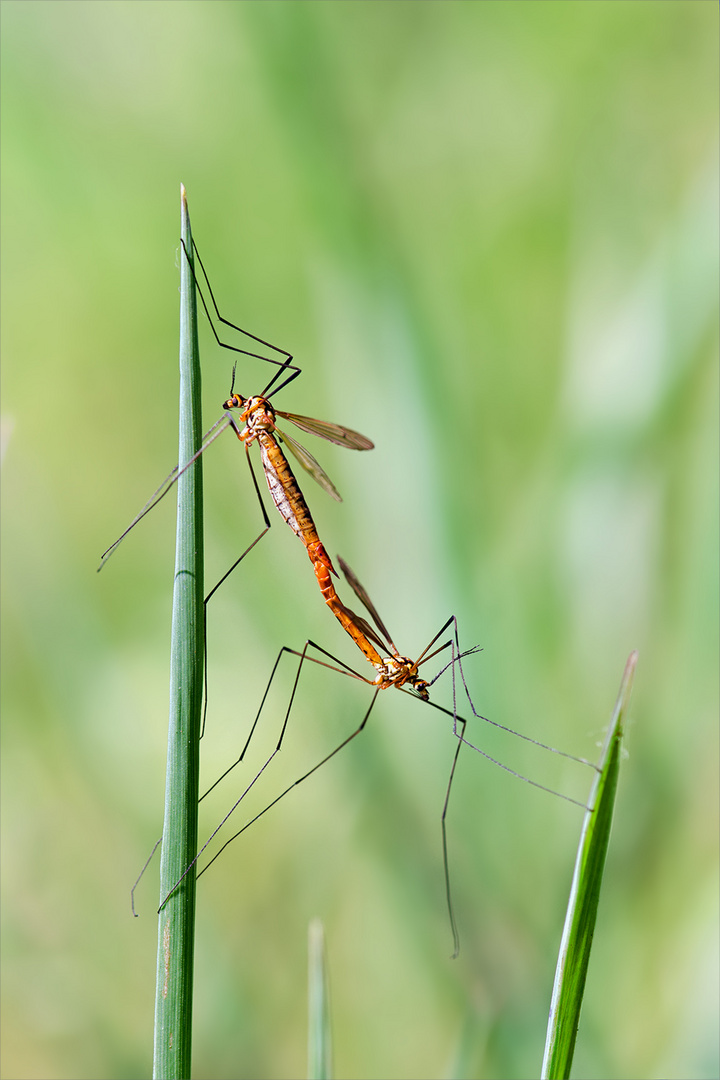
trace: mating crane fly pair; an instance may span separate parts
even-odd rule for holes
[[[341,502],[341,497],[325,471],[310,452],[286,432],[281,432],[276,425],[276,416],[290,421],[302,431],[321,437],[339,446],[357,450],[373,450],[374,444],[360,433],[341,425],[275,409],[268,397],[285,387],[300,374],[300,369],[291,364],[292,355],[287,353],[285,362],[270,360],[280,367],[262,394],[246,398],[234,390],[236,370],[234,365],[230,396],[222,405],[228,415],[217,421],[203,438],[200,448],[183,468],[176,467],[125,531],[103,554],[99,570],[132,528],[159,502],[181,475],[228,426],[245,445],[249,465],[265,522],[264,530],[216,585],[206,599],[205,603],[271,526],[260,495],[249,452],[254,441],[260,446],[261,461],[271,497],[282,517],[305,546],[326,604],[375,669],[376,679],[366,681],[381,688],[410,686],[423,700],[428,700],[428,682],[418,676],[418,666],[439,652],[428,653],[437,636],[415,662],[400,654],[360,582],[346,563],[338,559],[346,579],[375,622],[375,628],[345,605],[336,592],[331,576],[337,574],[318,532],[300,487],[280,444],[284,443],[302,466],[330,496]],[[223,343],[218,336],[189,256],[188,261],[209,322],[219,345],[261,359],[268,359]],[[192,245],[201,266],[218,320],[237,330],[241,329],[221,317],[197,249]],[[273,390],[273,385],[288,368],[292,368],[292,374]],[[251,338],[271,348],[277,348],[249,333]],[[238,421],[229,411],[239,410]]]
[[[461,652],[456,618],[451,616],[415,661],[401,655],[368,595],[349,566],[337,557],[345,579],[369,614],[375,626],[343,604],[332,581],[337,575],[281,444],[285,445],[309,474],[334,499],[342,501],[334,485],[312,454],[287,432],[278,430],[276,420],[278,416],[304,431],[349,449],[370,450],[374,444],[362,434],[343,426],[275,409],[270,399],[302,373],[290,354],[235,325],[220,314],[207,274],[193,242],[193,253],[200,266],[217,320],[285,358],[280,360],[221,341],[192,262],[183,242],[182,247],[214,337],[222,348],[275,365],[278,369],[260,395],[246,397],[234,390],[237,361],[233,371],[230,395],[223,405],[225,413],[206,433],[197,452],[182,466],[175,467],[122,535],[104,552],[98,571],[137,523],[164,497],[178,479],[229,426],[245,447],[246,455],[265,526],[205,598],[205,614],[211,597],[271,527],[250,456],[250,447],[257,441],[270,496],[282,517],[305,546],[326,605],[375,670],[375,678],[367,678],[309,640],[300,652],[283,645],[277,658],[257,714],[240,756],[205,794],[212,790],[245,757],[282,657],[287,653],[300,659],[277,746],[171,890],[171,895],[280,750],[305,660],[374,686],[375,692],[360,725],[334,749],[236,832],[198,874],[202,874],[228,845],[289,792],[342,750],[364,729],[379,691],[393,686],[410,693],[452,719],[452,731],[457,740],[444,799],[441,822],[446,897],[456,956],[460,945],[450,891],[446,820],[451,788],[461,745],[466,745],[506,771],[542,790],[552,790],[518,773],[491,757],[464,737],[468,721],[457,714],[455,686],[456,665],[474,717],[544,749],[587,765],[591,763],[546,745],[480,715],[474,707],[462,668],[462,659],[477,648]],[[448,667],[452,671],[453,711],[430,701],[429,689]],[[418,668],[449,647],[452,659],[429,681],[419,676]],[[447,641],[433,648],[450,627],[454,630]],[[310,647],[324,656],[324,660],[308,654]],[[205,658],[206,708],[207,704],[207,649]],[[561,798],[575,803],[568,795]]]

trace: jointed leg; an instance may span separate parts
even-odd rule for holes
[[[249,453],[249,449],[246,445],[246,458],[264,521],[265,527],[262,531],[242,553],[211,590],[205,598],[203,608],[205,653],[204,658],[204,684],[205,694],[201,732],[200,738],[204,735],[208,704],[208,661],[207,638],[207,605],[214,594],[232,573],[244,558],[264,536],[272,526],[265,508],[258,483]],[[237,426],[231,417],[231,425],[237,434]]]
[[[452,669],[454,732],[457,737],[462,739],[469,746],[482,754],[480,750],[458,733],[457,728],[458,720],[465,724],[457,712],[456,695],[456,683],[455,666],[459,669],[463,687],[472,712],[474,717],[514,736],[560,756],[595,769],[596,765],[584,758],[573,755],[551,746],[484,716],[477,711],[472,700],[464,673],[462,662],[463,658],[480,650],[478,646],[464,651],[460,650],[457,619],[455,615],[451,617],[445,625],[455,624],[452,640],[452,657],[450,661],[435,677],[430,684],[431,686],[448,668]]]
[[[312,647],[332,659],[336,658],[309,640],[300,653],[285,646],[280,650],[267,685],[257,714],[240,756],[205,793],[202,798],[209,794],[232,769],[242,761],[257,727],[268,694],[283,654],[287,653],[300,658],[290,698],[276,747],[199,851],[195,858],[162,902],[161,907],[195,864],[201,855],[268,767],[281,748],[289,720],[303,665],[306,660],[362,681],[367,681],[341,661],[336,661],[342,667],[336,667],[307,655],[308,648]],[[311,775],[334,756],[363,730],[372,710],[378,693],[377,688],[362,721],[357,729],[316,765],[292,784],[229,839],[197,876],[201,876],[227,846],[290,791]]]
[[[193,240],[193,253],[197,258],[208,289],[215,315],[220,322],[263,346],[281,354],[285,359],[281,360],[245,350],[222,341],[217,332],[191,259],[181,238],[182,247],[190,269],[211,329],[217,342],[221,347],[250,357],[259,359],[276,366],[279,369],[262,392],[262,396],[267,396],[272,386],[283,373],[289,370],[291,374],[271,392],[276,393],[291,382],[301,373],[301,369],[292,363],[293,356],[285,350],[268,342],[226,319],[220,313],[206,272],[196,245]]]

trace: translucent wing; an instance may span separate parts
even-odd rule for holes
[[[340,446],[347,448],[359,450],[368,450],[374,448],[374,444],[363,435],[353,430],[337,424],[295,414],[278,411],[277,415],[289,420],[305,432],[324,438]]]
[[[380,631],[387,640],[395,654],[399,653],[393,642],[391,637],[362,584],[361,584],[352,570],[339,555],[338,560],[342,571],[352,589],[368,611],[372,617]]]
[[[377,646],[383,656],[390,652],[397,651],[384,640],[380,636],[367,620],[357,614],[347,607],[345,609],[352,617],[356,624],[362,632],[373,644]]]
[[[331,497],[340,503],[342,499],[334,485],[315,458],[300,444],[285,432],[281,432],[276,427],[275,432],[279,439],[284,442],[302,466]]]

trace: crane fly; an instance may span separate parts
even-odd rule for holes
[[[457,713],[455,685],[455,667],[459,669],[464,690],[475,718],[568,759],[596,768],[591,762],[556,749],[511,729],[478,713],[470,696],[462,666],[462,659],[478,651],[478,646],[461,652],[456,617],[451,616],[414,662],[400,655],[368,594],[346,562],[338,555],[338,562],[348,583],[367,610],[377,630],[367,620],[342,606],[357,633],[379,660],[371,662],[379,672],[374,680],[359,673],[320,646],[308,640],[301,652],[284,645],[277,656],[257,713],[239,757],[206,791],[200,801],[212,792],[245,757],[258,724],[281,661],[285,654],[298,657],[299,662],[277,744],[270,755],[208,838],[196,856],[162,902],[160,910],[268,768],[280,750],[286,733],[303,666],[306,661],[373,686],[374,693],[360,724],[338,745],[251,818],[224,843],[197,875],[202,876],[229,845],[290,792],[332,759],[364,730],[380,691],[393,686],[453,719],[453,734],[457,740],[444,797],[441,816],[442,851],[447,909],[453,938],[453,958],[459,953],[459,937],[451,893],[446,821],[452,785],[461,748],[465,745],[515,777],[585,809],[585,804],[525,777],[488,754],[465,737],[468,721]],[[453,710],[448,709],[430,700],[429,689],[449,667],[453,674]],[[418,668],[450,647],[451,659],[427,682],[418,675]],[[440,647],[432,648],[452,625],[454,633]],[[323,660],[309,654],[310,647],[327,659]],[[382,658],[371,643],[390,655]]]
[[[375,444],[358,432],[338,424],[275,409],[269,399],[290,384],[301,372],[290,353],[266,341],[224,318],[220,313],[208,277],[194,241],[193,254],[198,259],[217,320],[254,341],[283,355],[283,361],[221,341],[191,259],[181,239],[183,250],[215,340],[223,348],[275,365],[278,369],[258,396],[246,398],[234,391],[236,367],[233,371],[230,398],[222,405],[226,411],[203,436],[199,449],[185,464],[172,470],[128,527],[102,555],[99,570],[103,567],[118,546],[139,521],[157,505],[179,478],[227,428],[231,427],[248,448],[256,440],[260,443],[263,466],[272,498],[283,517],[308,547],[305,537],[315,536],[310,543],[319,541],[310,513],[291,469],[277,441],[285,443],[303,467],[333,499],[342,501],[337,489],[313,455],[294,438],[276,428],[275,417],[280,416],[304,431],[348,449],[370,450]],[[249,457],[251,473],[260,504],[265,526],[263,531],[218,583],[218,587],[271,526],[262,501]],[[246,425],[242,431],[228,410],[241,409],[240,422]],[[287,377],[275,385],[288,372]]]
[[[363,450],[373,449],[374,443],[359,433],[341,425],[276,410],[267,397],[261,395],[249,398],[234,392],[234,370],[230,396],[223,405],[225,411],[240,409],[239,420],[244,426],[242,430],[232,417],[230,422],[239,440],[244,443],[250,466],[249,450],[254,441],[259,444],[262,465],[272,500],[282,517],[303,543],[320,583],[326,574],[336,573],[329,556],[318,534],[314,521],[296,478],[280,444],[284,443],[302,466],[331,497],[338,501],[342,501],[334,485],[316,459],[295,439],[277,428],[276,416],[287,419],[300,429],[350,449]]]
[[[176,465],[127,528],[101,556],[99,571],[129,533],[161,500],[171,489],[180,477],[226,429],[231,428],[248,449],[255,440],[259,442],[263,467],[272,499],[284,519],[304,543],[312,561],[323,548],[306,502],[278,440],[285,443],[306,471],[337,501],[343,501],[335,486],[312,454],[286,432],[280,432],[275,423],[276,416],[283,417],[302,429],[344,448],[363,450],[374,449],[374,444],[360,433],[338,424],[277,410],[263,394],[244,399],[239,393],[233,393],[223,406],[226,410],[240,408],[240,421],[246,426],[241,429],[233,416],[228,413],[219,418],[205,434],[197,451],[182,467]],[[249,456],[248,461],[265,522],[265,528],[251,546],[271,527],[264,508]]]

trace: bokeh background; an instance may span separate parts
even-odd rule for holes
[[[176,461],[179,185],[186,184],[195,234],[225,316],[293,351],[304,372],[277,407],[339,421],[375,439],[373,454],[355,454],[306,438],[346,498],[341,506],[303,483],[329,551],[343,553],[368,588],[402,651],[417,654],[450,613],[457,614],[463,644],[483,647],[465,666],[479,712],[577,755],[596,756],[630,649],[641,653],[611,849],[573,1075],[578,1077],[717,1077],[718,226],[718,9],[714,3],[27,3],[2,3],[3,825],[3,1075],[8,1078],[130,1078],[150,1075],[158,870],[150,868],[130,915],[129,890],[162,824],[174,522],[170,497],[96,575],[99,558]],[[228,849],[199,884],[194,1073],[197,1078],[298,1077],[306,1071],[306,927],[315,915],[326,924],[336,1074],[346,1078],[537,1076],[559,938],[581,819],[576,807],[521,783],[470,751],[462,754],[449,814],[450,858],[462,953],[451,962],[438,821],[454,742],[445,717],[388,691],[359,740]],[[209,711],[202,775],[211,781],[241,747],[279,647],[313,639],[360,668],[362,659],[323,606],[303,548],[274,514],[272,530],[211,604]],[[286,745],[247,817],[354,728],[368,703],[368,688],[316,669],[303,678]],[[205,456],[209,587],[259,530],[259,512],[238,444],[228,435]],[[533,780],[582,798],[591,783],[588,771],[472,722],[475,742]],[[229,390],[231,361],[203,328],[204,394],[208,427]],[[270,699],[248,775],[277,737],[292,674],[287,664]],[[242,789],[242,775],[224,785],[201,818],[205,836]],[[237,381],[245,394],[264,386],[267,368],[248,360]],[[448,675],[434,689],[438,702],[452,702]]]

